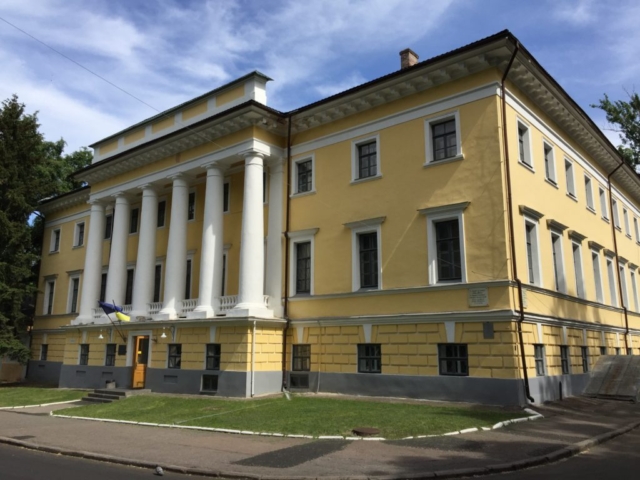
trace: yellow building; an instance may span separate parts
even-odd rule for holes
[[[93,164],[74,175],[89,186],[42,204],[46,228],[29,378],[70,387],[100,387],[112,380],[122,387],[146,387],[155,391],[250,396],[288,389],[510,404],[580,394],[599,355],[639,352],[640,320],[637,279],[640,262],[640,182],[599,129],[511,34],[506,31],[421,63],[410,49],[401,52],[401,70],[286,114],[266,107],[266,75],[255,72],[95,143]],[[98,306],[98,299],[121,306],[132,321],[113,324]]]

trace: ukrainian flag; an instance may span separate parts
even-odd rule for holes
[[[130,317],[121,312],[117,311],[116,310],[115,314],[118,320],[125,322],[126,322],[130,321]]]

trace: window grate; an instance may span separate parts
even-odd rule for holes
[[[168,369],[181,369],[181,350],[182,352],[181,344],[169,344],[168,349],[169,347],[168,353],[169,351],[168,360]]]
[[[108,344],[106,345],[105,366],[115,366],[116,348],[116,344]]]
[[[306,344],[301,344],[297,345],[293,345],[292,358],[292,371],[310,371],[310,366],[311,352],[310,345]]]
[[[218,388],[218,375],[202,375],[202,385],[201,392],[217,392]]]
[[[206,370],[220,370],[221,348],[221,344],[206,344]]]
[[[439,375],[462,376],[468,376],[468,349],[466,344],[438,344]]]
[[[40,361],[45,361],[47,360],[48,352],[48,344],[42,344],[41,346]]]
[[[534,347],[534,353],[536,372],[536,376],[545,376],[544,345],[536,344]]]
[[[79,365],[88,365],[89,349],[89,344],[81,344],[80,347],[80,352]]]
[[[381,344],[358,344],[358,373],[381,373]]]

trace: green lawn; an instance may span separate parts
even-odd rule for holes
[[[300,396],[295,396],[289,401],[282,397],[242,401],[211,398],[183,398],[155,395],[140,395],[108,404],[102,404],[59,410],[56,414],[168,424],[174,424],[289,434],[328,435],[350,435],[354,427],[375,427],[381,430],[380,436],[387,438],[400,438],[419,435],[443,433],[473,427],[489,426],[506,419],[527,416],[524,412],[510,412],[477,407],[450,407],[411,403],[394,403]]]
[[[35,405],[73,400],[77,400],[85,396],[86,392],[82,391],[41,387],[32,387],[18,386],[16,387],[0,387],[0,407]]]

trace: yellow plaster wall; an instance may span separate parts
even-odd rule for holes
[[[174,125],[175,123],[175,118],[172,114],[168,114],[172,116],[168,116],[152,124],[152,132],[153,134],[157,133]]]
[[[185,121],[202,114],[207,111],[207,101],[205,101],[200,103],[186,109],[182,111],[182,120]]]
[[[268,327],[256,327],[255,358],[255,371],[280,371],[282,368],[282,345],[283,329],[280,327],[266,328]],[[254,333],[251,329],[250,336]]]
[[[64,358],[65,347],[66,339],[65,334],[53,334],[49,333],[47,336],[48,351],[47,352],[47,361],[58,362],[62,362]],[[41,346],[44,342],[44,334],[33,334],[31,344],[31,360],[40,360]]]
[[[216,95],[215,99],[216,101],[216,106],[221,106],[239,98],[243,96],[245,91],[244,83],[236,87]]]
[[[108,153],[117,149],[118,145],[118,139],[115,139],[108,143],[103,144],[99,146],[99,153],[100,155],[104,155]]]
[[[143,139],[145,136],[145,129],[140,129],[136,131],[129,134],[124,137],[124,144],[127,145]]]

